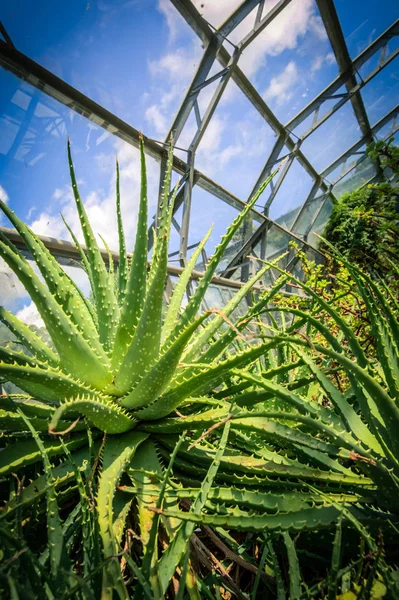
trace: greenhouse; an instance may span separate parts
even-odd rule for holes
[[[399,599],[399,397],[399,6],[396,0],[77,0],[63,2],[14,0],[0,10],[0,593],[1,599],[156,600],[363,599]]]

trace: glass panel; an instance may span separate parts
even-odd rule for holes
[[[320,194],[308,201],[306,205],[302,210],[293,229],[293,232],[300,237],[303,237],[307,232],[312,222],[317,216],[326,198],[324,194],[320,195]]]
[[[348,102],[336,112],[303,142],[301,149],[311,162],[314,167],[320,172],[358,140],[361,136],[356,118],[355,118],[351,104]]]
[[[366,144],[356,150],[354,154],[350,155],[339,164],[333,171],[329,172],[326,178],[328,182],[333,183],[344,176],[348,172],[352,169],[355,168],[358,163],[363,160],[366,153]]]
[[[308,235],[308,243],[317,248],[319,242],[317,237],[314,233],[321,235],[323,233],[325,226],[332,211],[333,207],[332,201],[328,199],[324,204],[317,217]]]
[[[6,71],[2,71],[0,77],[0,104],[4,107],[0,119],[0,175],[3,189],[11,207],[39,234],[60,238],[69,239],[69,235],[60,216],[61,211],[78,236],[82,240],[71,189],[66,149],[67,133],[70,137],[80,192],[95,232],[103,236],[113,250],[118,247],[115,211],[115,156],[117,152],[120,169],[121,201],[128,249],[132,250],[136,224],[140,185],[139,154],[137,149],[109,133]],[[154,159],[147,157],[150,215],[154,215],[158,194],[159,168]]]
[[[335,5],[345,37],[346,42],[350,55],[354,58],[395,21],[399,16],[399,8],[397,2],[384,2],[382,6],[380,0],[351,0],[351,3],[344,0],[336,0]]]
[[[399,124],[395,121],[394,120],[394,116],[390,122],[389,122],[377,132],[376,137],[381,140],[382,139],[388,139],[396,134],[397,136],[397,132],[399,128]]]
[[[287,249],[290,242],[293,238],[289,234],[289,233],[273,225],[272,225],[267,232],[266,237],[266,254],[267,260],[274,260]]]
[[[255,109],[247,98],[239,89],[234,82],[230,81],[227,86],[224,94],[216,109],[208,127],[198,147],[195,162],[197,168],[243,200],[248,198],[271,151],[276,139],[274,132],[264,119]]]
[[[386,46],[379,49],[362,65],[358,71],[358,75],[360,75],[363,79],[367,79],[374,71],[380,68],[380,61],[389,59],[390,55],[394,53],[397,49],[399,45],[399,36],[396,35],[387,41]]]
[[[352,170],[344,177],[335,184],[333,188],[333,194],[338,198],[344,193],[354,190],[369,182],[376,174],[376,168],[374,163],[367,157],[359,162],[353,170]]]
[[[361,93],[369,118],[370,123],[373,125],[380,119],[392,110],[399,103],[399,59],[397,58],[388,65],[374,78],[363,89]]]
[[[334,94],[335,97],[325,99],[320,106],[316,116],[316,111],[313,112],[308,116],[296,127],[293,130],[296,136],[301,137],[307,137],[312,134],[310,133],[315,124],[314,119],[316,123],[322,119],[341,99],[340,95],[346,93],[347,91],[345,86],[341,86]]]
[[[274,220],[285,228],[290,228],[298,212],[299,208],[303,204],[309,193],[313,184],[313,180],[295,158],[294,160],[287,173],[287,174],[270,207],[269,214],[270,218]],[[275,179],[278,180],[278,174]]]
[[[225,234],[226,230],[238,213],[236,209],[200,188],[196,185],[193,189],[191,207],[189,236],[188,245],[196,244],[202,240],[213,224],[213,229],[209,239],[206,245],[206,252],[208,257],[212,255],[217,244],[220,242],[221,236]],[[202,258],[200,258],[198,263],[202,263]],[[198,270],[202,270],[198,264],[197,266]],[[220,269],[224,270],[221,265]]]

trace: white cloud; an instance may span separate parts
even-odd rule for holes
[[[280,105],[289,100],[292,96],[294,88],[299,78],[298,70],[294,61],[290,61],[283,71],[277,76],[272,78],[268,87],[263,94],[267,102],[268,101],[274,101],[279,105]]]
[[[6,191],[3,186],[0,185],[0,198],[3,202],[8,203],[9,199],[8,195]],[[4,220],[4,215],[1,211],[0,214],[0,224],[3,224],[5,219]]]
[[[149,62],[149,70],[155,84],[151,98],[158,97],[156,102],[149,102],[145,110],[145,117],[154,135],[162,137],[166,134],[181,99],[185,93],[191,77],[204,51],[196,37],[194,43],[185,41],[168,49],[160,58]],[[318,35],[319,20],[315,16],[315,7],[314,0],[302,0],[288,5],[276,18],[245,50],[238,64],[250,76],[256,74],[265,63],[267,56],[275,56],[281,54],[284,50],[296,48],[301,38],[308,32]],[[239,6],[239,0],[219,0],[215,2],[192,0],[198,11],[216,28]],[[289,88],[295,84],[298,76],[295,64],[291,62],[286,71],[271,80],[265,96],[275,99],[278,91],[279,102],[285,102],[291,95]],[[167,0],[159,0],[159,9],[165,17],[171,33],[171,38],[176,41],[180,16]],[[210,124],[214,129],[206,133],[200,145],[199,152],[218,147],[222,124],[221,120],[214,125],[215,115]],[[229,35],[230,40],[237,43],[252,29],[257,8]],[[197,126],[191,114],[179,139],[179,146],[187,148],[191,142]],[[213,92],[213,84],[203,89],[198,99],[201,113],[204,114]],[[224,105],[236,96],[237,89],[235,85],[230,84],[222,99]],[[266,0],[263,13],[263,17],[274,7],[278,0]],[[235,151],[231,148],[224,155],[223,161],[229,161]],[[217,63],[209,74],[209,77],[220,68]],[[211,166],[211,161],[207,160],[208,165]],[[187,34],[187,23],[184,28]]]
[[[215,27],[219,27],[233,11],[233,10],[239,6],[241,0],[219,0],[215,1],[199,0],[192,0],[192,2],[200,13],[208,21]]]
[[[314,0],[302,0],[298,2],[291,2],[273,21],[270,25],[263,30],[245,50],[239,61],[239,65],[248,76],[256,74],[265,64],[267,56],[275,56],[281,54],[284,50],[296,48],[301,37],[310,31],[320,39],[325,39],[326,35],[320,18],[314,14],[315,8]],[[218,2],[205,2],[201,0],[192,0],[198,11],[214,26],[219,27],[240,3],[236,0],[218,0]],[[257,6],[234,30],[228,37],[234,44],[240,41],[253,29]],[[277,0],[266,0],[262,16],[264,16],[277,4]]]
[[[320,16],[312,15],[309,24],[310,29],[320,40],[324,40],[328,39],[327,33],[322,20]]]
[[[167,23],[169,31],[170,41],[174,41],[177,36],[178,31],[180,26],[185,25],[184,19],[180,16],[178,12],[171,3],[170,0],[158,0],[158,10],[165,16]]]
[[[312,62],[311,67],[311,72],[314,73],[318,71],[322,68],[323,64],[331,65],[335,63],[335,58],[334,54],[331,52],[325,55],[320,55],[316,57],[315,58]]]
[[[9,197],[6,191],[3,186],[0,185],[0,198],[3,202],[8,203]]]
[[[222,168],[224,167],[229,163],[232,158],[244,152],[244,150],[243,146],[239,144],[234,144],[236,145],[231,145],[226,148],[219,153],[219,157],[220,167]]]
[[[335,60],[336,60],[333,52],[329,52],[326,56],[325,59],[328,65],[329,64],[334,64]]]
[[[159,60],[149,61],[149,69],[152,76],[160,76],[170,81],[170,79],[176,80],[187,79],[187,63],[194,60],[195,62],[195,57],[191,55],[191,52],[182,49],[178,49],[174,52],[170,52],[162,56]]]
[[[6,262],[0,258],[0,273],[1,295],[1,304],[10,309],[15,300],[28,296],[24,288]]]
[[[158,133],[162,136],[166,135],[168,125],[167,120],[164,114],[162,114],[160,107],[156,105],[152,105],[146,109],[145,113],[145,117],[148,122],[153,126],[157,133]]]
[[[43,327],[44,323],[34,303],[31,301],[30,303],[25,305],[22,309],[18,311],[16,315],[18,319],[19,319],[27,325],[34,325],[38,327]]]
[[[216,115],[211,119],[199,146],[200,152],[206,152],[214,150],[218,148],[220,144],[221,140],[222,133],[225,127],[225,125],[221,118]]]
[[[322,56],[317,56],[312,62],[311,67],[311,71],[312,73],[316,72],[320,70],[322,66],[324,61],[324,57]]]

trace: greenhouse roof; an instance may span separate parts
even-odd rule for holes
[[[251,219],[227,252],[220,277],[246,280],[253,256],[274,258],[293,240],[315,253],[316,233],[321,232],[335,200],[344,192],[378,179],[381,172],[364,154],[371,140],[388,138],[397,131],[399,88],[399,4],[392,0],[381,3],[376,0],[176,0],[111,0],[27,3],[17,0],[2,9],[0,40],[1,85],[0,164],[1,196],[38,234],[52,238],[52,253],[71,259],[69,246],[56,240],[70,239],[59,212],[74,229],[77,223],[66,158],[66,137],[71,140],[81,191],[92,224],[113,249],[118,244],[114,210],[116,153],[121,170],[122,204],[130,249],[134,238],[139,184],[138,149],[139,132],[143,133],[148,154],[149,186],[152,215],[156,213],[160,176],[164,172],[167,147],[172,133],[175,146],[175,183],[180,176],[169,262],[178,269],[214,222],[203,263],[230,222],[268,174],[281,164],[279,173],[257,203]],[[22,309],[27,297],[12,284],[7,301]]]

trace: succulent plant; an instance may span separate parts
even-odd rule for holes
[[[233,531],[264,537],[264,561],[273,562],[274,580],[258,573],[255,584],[281,589],[274,536],[282,537],[291,567],[289,581],[292,599],[302,592],[292,532],[352,525],[375,552],[377,546],[367,524],[397,527],[398,460],[398,381],[399,365],[397,307],[388,292],[350,265],[358,290],[369,309],[380,355],[373,363],[366,357],[354,334],[333,307],[291,274],[283,271],[272,288],[255,297],[248,311],[237,319],[233,311],[269,269],[279,269],[278,262],[265,264],[221,310],[202,311],[203,298],[228,244],[271,178],[267,179],[225,233],[187,305],[182,306],[190,276],[210,231],[187,262],[165,310],[163,300],[167,267],[169,234],[176,188],[170,195],[172,152],[170,148],[162,202],[157,221],[152,259],[148,264],[147,195],[144,147],[141,141],[141,194],[134,253],[127,257],[120,207],[119,174],[117,170],[116,206],[119,236],[119,259],[115,273],[111,253],[106,267],[79,195],[69,145],[68,153],[72,185],[86,246],[85,250],[71,231],[91,285],[93,302],[87,299],[35,235],[5,204],[0,205],[19,233],[42,275],[41,279],[17,249],[2,235],[0,253],[21,281],[37,307],[52,341],[52,348],[4,308],[0,317],[27,350],[22,352],[0,347],[0,375],[26,392],[1,397],[0,424],[4,448],[0,453],[3,507],[0,516],[0,549],[8,554],[0,573],[1,589],[29,598],[45,593],[46,597],[81,598],[164,598],[172,582],[179,581],[179,597],[206,597],[206,585],[202,582],[190,551],[206,560],[195,527],[210,528],[218,544],[234,543]],[[302,287],[313,301],[313,312],[273,307],[270,303],[287,281]],[[352,387],[346,394],[335,386],[331,374],[336,368],[345,371]],[[318,308],[327,312],[343,333],[337,340],[318,317]],[[224,586],[243,597],[232,578],[220,570]],[[380,563],[387,584],[391,585],[391,571],[381,558]],[[320,345],[311,342],[314,330],[325,339]],[[46,518],[46,534],[39,528]]]

